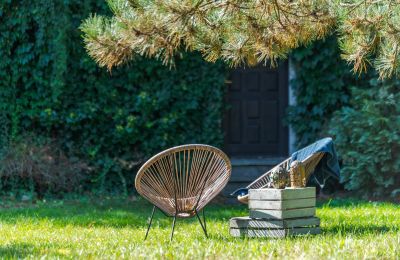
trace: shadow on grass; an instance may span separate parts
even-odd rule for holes
[[[60,257],[64,257],[68,255],[69,251],[65,249],[66,244],[62,246],[57,244],[51,243],[40,243],[35,245],[28,243],[13,243],[6,245],[0,245],[0,259],[20,259],[25,258],[34,257],[38,258],[39,255],[45,255],[49,254],[53,257],[59,258]]]
[[[395,226],[383,225],[357,225],[348,224],[344,225],[335,225],[327,227],[322,229],[323,233],[323,234],[340,235],[355,235],[382,234],[389,232],[396,232],[400,231],[400,228]]]
[[[31,222],[44,221],[51,220],[55,225],[60,226],[72,225],[88,227],[99,226],[119,228],[117,227],[141,227],[146,225],[147,214],[150,214],[151,207],[148,203],[142,202],[115,201],[97,202],[93,201],[87,202],[78,202],[60,202],[42,203],[39,205],[22,208],[9,208],[0,210],[0,222],[6,223]]]
[[[0,257],[3,258],[24,258],[33,253],[35,248],[33,245],[26,243],[18,243],[14,244],[4,246],[2,244],[0,247]]]
[[[346,208],[361,207],[359,206],[366,207],[383,206],[387,206],[389,205],[394,207],[398,207],[400,210],[400,204],[398,204],[391,202],[385,202],[367,201],[354,198],[350,198],[346,199],[339,198],[337,199],[318,199],[317,202],[317,207],[339,208]]]
[[[55,250],[56,255],[62,256],[64,254],[59,254],[57,253],[57,249],[61,247],[58,246],[53,244],[47,244],[49,243],[43,244],[35,245],[28,243],[11,243],[13,244],[5,245],[0,245],[0,258],[3,259],[19,259],[34,255],[38,253],[42,253],[43,255],[45,249],[50,247],[52,251]]]
[[[147,221],[150,216],[152,208],[151,204],[141,199],[137,201],[117,200],[81,202],[77,201],[43,203],[26,207],[0,209],[0,223],[7,223],[14,224],[20,222],[26,222],[51,221],[53,225],[62,226],[70,225],[86,227],[106,227],[121,228],[125,227],[138,228],[147,228]],[[241,213],[245,215],[245,208],[242,206],[222,206],[213,204],[207,207],[206,212],[207,222],[212,221],[218,221],[227,222],[232,216],[236,216]],[[167,217],[158,210],[156,210],[153,223],[161,228],[170,228],[171,224],[172,218]],[[197,218],[178,220],[185,223],[197,222]]]

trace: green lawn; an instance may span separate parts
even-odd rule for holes
[[[242,206],[224,206],[212,205],[207,208],[210,238],[206,239],[196,219],[178,220],[173,243],[169,242],[171,219],[157,213],[147,241],[143,241],[146,228],[146,220],[151,210],[150,205],[142,200],[137,201],[104,199],[100,201],[78,201],[62,202],[58,201],[42,202],[32,205],[3,204],[6,202],[0,202],[0,258],[17,258],[46,256],[51,258],[58,257],[74,258],[78,257],[93,258],[177,258],[193,258],[232,259],[248,257],[257,258],[288,257],[314,259],[321,257],[354,259],[367,258],[400,258],[400,205],[386,203],[373,203],[350,200],[334,200],[318,204],[317,216],[321,218],[321,224],[323,231],[322,235],[280,239],[242,239],[230,237],[228,230],[228,219],[234,216],[246,216],[246,208]]]

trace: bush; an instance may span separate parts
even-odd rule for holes
[[[339,155],[343,159],[342,178],[346,188],[367,196],[381,196],[390,194],[395,195],[400,192],[400,137],[399,133],[400,125],[400,103],[399,80],[395,80],[383,82],[373,79],[367,87],[361,88],[352,88],[352,98],[349,106],[344,107],[335,113],[330,125],[330,133],[334,136]]]
[[[86,164],[80,161],[76,158],[67,158],[55,141],[44,141],[40,142],[34,138],[29,137],[2,147],[0,155],[0,189],[4,194],[4,190],[24,193],[29,192],[32,196],[36,195],[40,197],[49,194],[61,194],[67,192],[78,192],[82,187],[82,182],[85,178],[85,174],[89,170]]]

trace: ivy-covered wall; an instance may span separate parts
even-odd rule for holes
[[[324,128],[334,112],[349,103],[350,93],[350,88],[355,85],[362,84],[362,80],[351,72],[351,68],[341,59],[337,41],[333,36],[324,40],[318,41],[311,45],[294,50],[291,55],[291,59],[294,65],[295,77],[291,83],[296,100],[296,105],[289,107],[288,112],[287,120],[294,130],[296,135],[297,146],[302,147],[310,143],[323,136],[326,132]]]
[[[0,140],[3,149],[9,142],[22,142],[27,133],[36,137],[44,137],[56,140],[70,156],[76,156],[90,165],[91,173],[85,179],[86,189],[120,191],[131,190],[136,169],[126,166],[137,164],[156,152],[171,146],[186,143],[206,143],[219,146],[222,142],[223,136],[221,125],[223,106],[225,68],[221,63],[213,64],[204,62],[199,54],[191,53],[177,59],[176,67],[171,70],[157,61],[140,58],[121,68],[115,69],[111,73],[99,68],[91,58],[86,54],[79,29],[82,20],[92,13],[109,13],[105,0],[65,0],[49,1],[5,0],[0,2],[0,109],[1,131]]]
[[[82,20],[94,12],[109,13],[105,1],[93,0],[62,0],[52,1],[2,0],[0,5],[0,188],[3,192],[4,182],[11,176],[17,176],[15,188],[22,189],[38,187],[32,183],[42,181],[42,187],[47,185],[42,176],[35,178],[25,172],[25,167],[18,173],[5,169],[4,165],[21,165],[20,158],[32,157],[30,161],[37,167],[43,158],[34,158],[32,151],[42,151],[47,161],[49,151],[59,149],[42,149],[41,144],[34,144],[37,140],[51,139],[70,157],[77,158],[89,166],[89,173],[80,175],[78,179],[84,190],[126,192],[131,189],[136,166],[147,157],[167,147],[179,144],[197,142],[221,145],[223,137],[221,122],[225,106],[223,98],[225,90],[224,83],[226,69],[222,63],[212,64],[204,62],[198,53],[187,54],[177,60],[176,67],[171,70],[159,62],[138,57],[128,65],[114,70],[110,73],[98,67],[87,55],[84,49],[79,28]],[[361,77],[353,74],[350,69],[340,58],[336,40],[330,37],[305,48],[296,49],[291,56],[296,68],[296,79],[292,83],[298,104],[289,108],[287,120],[293,127],[300,147],[326,135],[333,135],[342,164],[343,180],[346,188],[363,194],[394,195],[399,194],[400,156],[399,81],[395,79],[391,81],[378,82],[374,73]],[[66,163],[78,168],[81,164],[65,160],[60,154],[54,157],[62,159],[64,163],[55,166],[53,162],[45,161],[46,168],[60,170],[59,176],[75,173],[61,170]],[[35,146],[33,150],[26,149],[27,145]],[[10,147],[22,150],[9,152]],[[29,178],[22,182],[17,178]],[[70,181],[73,176],[63,177]]]

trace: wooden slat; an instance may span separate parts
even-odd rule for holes
[[[230,229],[230,235],[234,237],[244,237],[242,236],[251,237],[261,237],[278,238],[282,238],[286,236],[285,230],[284,229],[272,230],[261,230],[241,229],[232,229],[234,228]]]
[[[280,200],[250,200],[248,206],[249,204],[249,209],[265,209],[282,210],[289,209],[304,208],[315,207],[316,202],[316,198],[304,198],[306,199],[302,199]]]
[[[250,237],[259,237],[278,238],[282,238],[288,236],[304,235],[309,234],[320,234],[322,230],[318,227],[303,227],[303,228],[281,229],[244,229],[246,228],[241,229],[231,228],[230,230],[230,234],[235,237],[239,237],[243,236]]]
[[[230,228],[283,228],[284,226],[284,221],[282,220],[273,220],[255,219],[248,217],[237,217],[230,219]]]
[[[320,222],[319,218],[315,217],[297,218],[294,219],[278,220],[254,219],[249,217],[237,217],[230,219],[230,228],[239,228],[262,229],[276,229],[289,228],[300,227],[315,226],[319,226]]]
[[[288,219],[284,220],[284,224],[285,228],[305,227],[310,226],[319,226],[320,224],[320,219],[317,217],[305,217],[307,218],[302,218]]]
[[[249,200],[288,200],[292,199],[311,198],[315,198],[316,196],[316,191],[315,187],[306,187],[304,188],[296,188],[274,189],[250,189],[249,192]]]
[[[311,207],[309,208],[294,209],[284,210],[250,210],[250,217],[253,218],[274,219],[287,219],[294,218],[309,217],[314,216],[316,211],[315,207]]]

